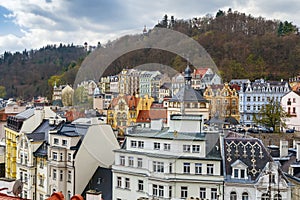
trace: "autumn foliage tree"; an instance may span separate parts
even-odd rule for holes
[[[267,127],[273,128],[273,130],[278,131],[280,127],[286,127],[285,121],[288,116],[287,114],[282,107],[280,103],[281,102],[276,101],[273,99],[271,99],[267,104],[263,105],[259,112],[255,115],[254,116],[254,122],[256,122],[258,124],[263,125]]]

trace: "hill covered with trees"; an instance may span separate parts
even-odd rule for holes
[[[290,22],[275,20],[267,20],[262,17],[255,17],[229,9],[228,11],[219,10],[214,16],[208,15],[187,20],[181,19],[177,19],[173,16],[169,17],[166,14],[161,21],[156,26],[170,29],[181,32],[197,41],[210,55],[218,68],[221,76],[225,82],[235,78],[248,78],[252,80],[258,78],[263,78],[271,80],[287,79],[299,74],[300,70],[300,37],[297,27]],[[3,94],[3,85],[6,90],[6,97],[16,97],[29,98],[34,96],[41,95],[50,97],[51,91],[51,87],[55,81],[59,84],[74,83],[75,77],[81,63],[84,65],[94,65],[98,67],[99,63],[94,60],[89,56],[83,61],[87,53],[82,47],[59,45],[61,46],[47,46],[37,50],[33,50],[13,53],[7,52],[0,58],[0,94]],[[178,71],[183,71],[186,66],[186,60],[175,54],[157,49],[148,48],[130,52],[113,61],[103,75],[112,75],[118,73],[125,67],[133,67],[148,63],[159,63],[164,65],[171,66]],[[139,37],[142,35],[130,35],[118,39],[107,44],[103,48],[114,48],[113,45],[119,42],[125,41],[130,41],[130,38]],[[193,66],[196,67],[207,67],[205,66]],[[98,57],[94,55],[92,57]]]
[[[74,83],[74,77],[70,77],[70,75],[75,76],[78,69],[76,70],[77,62],[81,60],[86,56],[86,52],[83,47],[79,47],[71,45],[61,45],[58,46],[49,45],[40,49],[13,53],[7,52],[0,58],[0,85],[3,91],[4,89],[6,94],[4,96],[2,92],[2,97],[17,97],[26,99],[41,95],[50,97],[51,88],[48,84],[48,79],[54,75],[63,75],[62,82],[69,83]],[[75,69],[76,73],[73,73]],[[68,73],[64,72],[68,71]]]
[[[300,72],[300,38],[298,28],[290,22],[275,20],[267,20],[261,17],[256,18],[252,16],[237,12],[233,12],[230,8],[227,12],[219,10],[215,16],[209,15],[188,20],[175,19],[173,15],[169,18],[166,14],[160,23],[155,26],[162,27],[181,32],[196,40],[199,44],[203,46],[213,59],[224,81],[229,81],[236,78],[248,78],[252,80],[258,78],[272,79],[273,80],[287,79],[296,75]],[[186,65],[186,60],[177,55],[155,49],[148,49],[129,53],[121,57],[112,64],[113,68],[107,70],[107,74],[111,74],[116,73],[116,69],[121,69],[125,66],[137,66],[145,63],[158,62],[170,66],[179,71],[183,71]],[[206,67],[204,66],[193,66],[196,67]]]

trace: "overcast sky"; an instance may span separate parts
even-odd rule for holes
[[[261,16],[267,19],[278,19],[283,21],[287,20],[295,25],[300,26],[300,0],[226,0],[112,0],[0,0],[0,55],[5,51],[9,51],[13,52],[39,48],[48,44],[57,44],[61,43],[66,44],[82,45],[85,41],[90,45],[97,45],[97,42],[105,43],[109,40],[113,40],[126,34],[141,33],[145,25],[151,29],[166,14],[169,16],[173,15],[176,19],[188,19],[194,17],[202,17],[209,13],[214,16],[219,9],[226,11],[230,8],[234,11],[242,12],[256,17]]]

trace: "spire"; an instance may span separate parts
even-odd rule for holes
[[[143,34],[146,34],[147,32],[146,24],[145,26],[144,24]]]
[[[184,72],[185,84],[185,85],[189,85],[190,86],[191,85],[191,81],[192,77],[191,74],[192,72],[189,66],[189,64],[187,64],[187,66]]]

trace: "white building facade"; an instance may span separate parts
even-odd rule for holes
[[[285,122],[288,129],[293,129],[297,131],[300,131],[300,97],[299,92],[290,91],[290,92],[283,96],[281,100],[281,105],[282,107],[288,115],[287,119],[286,117],[286,122]]]
[[[242,84],[239,94],[239,101],[240,105],[239,107],[240,119],[240,123],[246,125],[253,125],[254,123],[253,119],[254,115],[259,112],[263,105],[265,105],[272,99],[278,102],[281,102],[281,97],[290,91],[290,88],[288,82],[282,81],[267,81],[260,79],[253,82],[248,81],[246,84]]]
[[[222,196],[223,189],[222,162],[217,142],[209,147],[207,141],[208,137],[217,139],[219,135],[218,133],[191,133],[187,133],[172,131],[165,129],[161,130],[139,129],[129,131],[124,147],[115,151],[115,163],[113,166],[113,200],[136,199],[188,199],[195,198],[217,200],[219,196]]]
[[[280,199],[291,200],[291,185],[280,168],[280,163],[274,161],[268,151],[260,140],[256,138],[245,137],[244,135],[235,134],[231,134],[224,139],[224,156],[223,160],[224,164],[224,199],[237,200],[237,199],[246,200],[255,200],[259,199],[264,200],[278,200]]]

